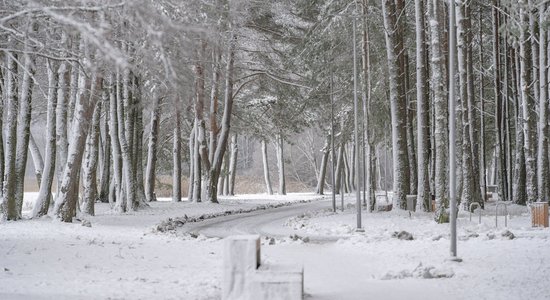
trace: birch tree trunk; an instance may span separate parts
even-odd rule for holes
[[[394,198],[394,202],[398,204],[400,208],[406,209],[406,196],[409,192],[408,153],[407,147],[406,124],[406,99],[403,93],[404,88],[398,74],[400,68],[398,56],[398,41],[399,39],[396,26],[397,22],[395,3],[391,0],[383,0],[383,9],[387,54],[387,58],[389,78],[390,102],[392,126],[392,141],[394,182],[393,186]]]
[[[75,183],[79,180],[78,176],[82,161],[83,151],[90,122],[87,120],[90,120],[98,97],[94,95],[96,87],[101,85],[102,78],[97,75],[96,71],[92,71],[91,80],[86,80],[86,88],[80,91],[82,93],[76,104],[74,119],[66,166],[64,168],[59,196],[56,198],[54,210],[56,216],[64,222],[72,222],[72,219],[75,214],[78,197],[78,190],[74,188]]]
[[[83,166],[83,194],[81,206],[81,213],[88,215],[95,215],[94,204],[97,198],[97,171],[99,130],[101,107],[101,102],[98,102],[95,107],[91,121],[91,125],[89,129],[87,139],[86,137],[85,156]]]
[[[147,169],[146,167],[146,184],[145,189],[147,201],[156,201],[155,193],[156,167],[158,140],[159,131],[160,123],[160,106],[161,98],[155,94],[153,97],[153,106],[151,114],[150,127],[150,134],[148,144]]]
[[[46,124],[46,135],[45,162],[43,172],[43,177],[40,183],[39,193],[32,211],[32,217],[35,218],[47,215],[51,199],[51,189],[55,173],[56,149],[56,114],[57,96],[64,96],[62,90],[64,83],[64,78],[59,77],[64,75],[66,67],[66,63],[61,63],[58,70],[53,70],[52,62],[47,59],[48,87],[48,92]]]
[[[267,149],[267,145],[266,141],[263,139],[261,140],[262,160],[263,164],[264,178],[266,186],[267,192],[270,195],[274,194],[273,193],[272,186],[270,178],[270,175],[268,161]]]

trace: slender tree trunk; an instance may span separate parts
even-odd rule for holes
[[[329,135],[322,150],[323,154],[321,162],[319,174],[318,181],[316,189],[316,193],[323,196],[324,192],[325,180],[327,166],[329,158],[330,150],[329,143],[330,145],[330,135]],[[357,182],[359,182],[359,179],[357,179]]]
[[[8,106],[6,124],[10,124],[7,130],[6,135],[5,162],[5,170],[3,190],[3,207],[4,219],[11,220],[17,220],[20,216],[18,215],[15,197],[16,170],[15,168],[16,148],[17,118],[19,103],[18,104],[19,99],[17,93],[17,55],[12,53],[7,53],[6,67],[6,101]]]
[[[263,139],[261,140],[262,160],[263,164],[264,178],[266,186],[267,192],[270,195],[274,194],[273,193],[272,186],[270,178],[270,175],[268,161],[267,149],[267,145],[266,141]]]
[[[176,108],[175,124],[173,136],[173,184],[172,201],[177,202],[181,201],[182,194],[181,193],[181,122],[181,118],[179,108]],[[177,107],[179,107],[179,103],[176,103]]]
[[[113,161],[114,193],[115,199],[111,199],[111,202],[115,202],[115,210],[118,212],[126,212],[125,198],[122,192],[122,166],[121,151],[119,135],[119,124],[118,113],[120,97],[119,94],[119,83],[118,76],[114,77],[111,73],[109,82],[110,84],[109,96],[110,110],[109,109],[110,115],[109,132],[111,137]]]
[[[279,181],[279,185],[278,194],[281,195],[286,195],[286,187],[285,172],[284,151],[284,142],[281,134],[279,134],[276,138],[277,153],[278,171]]]
[[[235,185],[236,173],[237,163],[238,153],[237,134],[233,134],[231,138],[231,156],[230,160],[228,176],[229,176],[228,185],[228,195],[234,195],[235,193]]]
[[[83,194],[81,206],[81,210],[83,214],[91,215],[95,215],[94,204],[97,198],[97,167],[98,155],[100,122],[101,102],[98,102],[95,107],[91,121],[91,125],[89,129],[87,139],[86,137],[85,156],[83,166]]]
[[[549,144],[548,119],[548,74],[547,65],[548,61],[547,52],[548,47],[547,32],[547,28],[543,25],[548,18],[548,12],[547,3],[543,6],[539,7],[539,36],[539,82],[540,86],[539,99],[539,106],[538,110],[539,114],[538,154],[537,161],[539,201],[550,201],[550,190],[548,185],[549,175],[549,162],[548,155],[549,149],[548,142]]]
[[[407,53],[405,56],[405,89],[407,106],[406,110],[407,120],[407,143],[408,155],[410,180],[409,181],[410,185],[409,194],[413,195],[417,195],[418,179],[417,155],[416,151],[414,135],[414,118],[415,116],[414,111],[415,111],[413,103],[409,95],[410,87],[410,82],[409,77],[410,73],[409,68],[409,58]]]
[[[147,169],[146,167],[146,184],[145,189],[147,201],[156,201],[155,193],[156,167],[157,156],[158,140],[159,131],[160,123],[160,104],[161,98],[157,95],[153,95],[153,106],[151,114],[150,127],[150,134],[148,144]],[[191,138],[189,142],[191,143]]]
[[[104,88],[103,92],[102,101],[102,107],[105,112],[103,118],[101,122],[101,126],[100,130],[104,132],[104,138],[102,143],[103,151],[101,167],[101,174],[99,192],[98,198],[101,202],[105,203],[109,202],[109,193],[111,178],[111,136],[108,132],[109,128],[110,105],[109,94],[109,90]]]
[[[480,144],[479,151],[479,170],[478,174],[481,185],[481,200],[483,203],[486,202],[487,189],[486,190],[487,183],[486,168],[485,149],[485,115],[484,82],[484,74],[485,70],[483,66],[484,61],[483,50],[483,43],[482,20],[482,9],[480,6],[479,17],[479,69],[480,67],[479,76],[479,83],[480,113],[480,121],[479,140]]]
[[[189,148],[189,168],[188,189],[188,201],[192,201],[194,198],[194,190],[195,184],[194,185],[195,178],[194,180],[195,168],[195,156],[194,152],[195,148],[195,126],[193,126],[190,133],[189,138],[188,146]]]
[[[47,215],[51,199],[51,189],[55,173],[56,149],[56,108],[58,94],[60,97],[63,92],[61,92],[63,79],[58,76],[63,76],[65,72],[66,64],[62,63],[57,71],[53,69],[52,62],[47,59],[48,87],[48,93],[46,131],[46,137],[45,162],[43,172],[43,177],[40,183],[39,193],[34,205],[32,213],[33,218],[39,217]]]
[[[29,148],[33,162],[38,189],[40,186],[43,174],[44,163],[43,158],[40,152],[40,150],[36,142],[32,133],[31,131],[29,134]]]

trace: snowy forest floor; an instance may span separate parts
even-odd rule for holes
[[[478,226],[476,214],[470,223],[467,212],[460,212],[458,222],[458,254],[464,261],[460,263],[447,261],[449,254],[449,224],[435,224],[431,214],[402,211],[363,213],[364,233],[354,232],[355,211],[351,205],[356,198],[346,197],[347,209],[343,212],[313,211],[280,221],[280,226],[294,231],[301,236],[316,235],[337,236],[339,241],[317,244],[297,239],[277,237],[271,243],[264,238],[262,244],[262,261],[272,263],[303,264],[305,271],[305,289],[309,299],[546,299],[550,296],[547,281],[550,276],[550,229],[531,228],[527,207],[509,206],[508,228],[504,229],[504,217],[499,217],[499,228],[495,228],[494,203],[483,212],[482,224]],[[286,196],[248,195],[222,198],[220,205],[164,202],[153,203],[150,208],[123,215],[111,214],[106,204],[96,204],[96,216],[88,218],[92,227],[57,222],[48,218],[0,223],[0,299],[220,299],[223,240],[209,237],[178,233],[179,229],[159,233],[157,225],[168,218],[191,217],[228,211],[249,210],[263,205],[312,200],[320,198],[312,194],[291,194]],[[402,229],[412,234],[414,240],[400,240],[393,236]],[[516,237],[503,236],[507,229]],[[35,197],[28,193],[26,199]]]

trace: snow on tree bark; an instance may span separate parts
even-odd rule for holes
[[[36,56],[26,53],[22,56],[24,57],[22,82],[20,92],[21,92],[21,96],[19,100],[19,113],[16,151],[15,164],[15,174],[16,178],[15,197],[17,208],[17,219],[21,217],[23,203],[24,185],[25,173],[27,162],[28,149],[29,145],[30,127],[32,108],[32,94],[34,82]],[[30,22],[28,30],[36,31],[37,27],[36,23]],[[32,51],[32,49],[27,45],[25,51]]]
[[[418,153],[417,157],[418,161],[417,165],[418,169],[417,204],[419,208],[425,211],[430,211],[431,207],[431,203],[429,177],[429,160],[430,156],[429,137],[429,94],[426,88],[427,76],[427,69],[425,65],[426,59],[426,40],[425,35],[424,4],[424,0],[415,0],[416,41],[416,63],[417,61],[416,74],[417,102],[417,141]]]
[[[176,114],[175,119],[175,123],[173,134],[173,147],[172,151],[173,157],[173,174],[172,176],[173,180],[172,201],[177,202],[181,201],[182,194],[181,193],[181,118],[179,108],[179,103],[177,103]]]
[[[520,6],[520,11],[521,23],[525,26],[521,26],[519,43],[520,47],[520,78],[522,105],[522,119],[524,134],[524,144],[526,171],[526,179],[527,201],[532,202],[538,200],[536,160],[536,122],[534,110],[535,104],[533,97],[531,75],[532,75],[531,68],[532,68],[530,35],[527,26],[529,19],[529,14],[525,10],[523,6]],[[520,4],[524,2],[520,0]]]
[[[267,149],[267,145],[266,141],[262,138],[261,143],[262,159],[263,167],[264,179],[266,186],[266,190],[269,195],[273,194],[272,184],[271,184],[269,168],[268,159]]]
[[[92,114],[98,98],[95,94],[96,87],[101,86],[102,77],[92,70],[91,80],[86,80],[86,87],[80,91],[81,94],[75,106],[75,113],[72,128],[71,140],[69,144],[67,162],[64,169],[59,191],[59,195],[55,201],[54,214],[64,222],[71,222],[76,212],[76,207],[78,199],[78,190],[74,188],[74,182],[78,181],[78,176],[82,161],[83,151]]]
[[[231,138],[231,149],[229,166],[228,179],[228,195],[234,195],[235,193],[236,170],[237,169],[238,149],[239,151],[237,140],[238,136],[237,134],[233,134]]]
[[[91,120],[91,125],[88,130],[88,133],[85,144],[85,156],[82,170],[83,178],[83,192],[82,201],[80,208],[82,213],[88,215],[95,215],[94,205],[97,198],[97,165],[98,157],[100,116],[101,110],[101,102],[97,102]],[[102,91],[102,95],[106,92]]]
[[[157,201],[154,193],[155,188],[156,172],[157,151],[158,145],[158,139],[160,123],[160,106],[161,98],[157,95],[153,95],[153,106],[151,114],[150,127],[150,134],[148,144],[148,151],[146,172],[145,189],[146,196],[148,201]],[[192,175],[192,172],[189,173]]]
[[[434,133],[435,145],[435,181],[436,213],[436,220],[440,221],[445,208],[448,207],[448,174],[447,169],[448,159],[448,125],[447,121],[448,105],[445,97],[446,91],[443,64],[444,63],[441,51],[441,43],[439,19],[440,9],[440,1],[436,0],[429,0],[431,5],[429,10],[430,14],[431,41],[430,50],[431,86],[433,90],[433,96],[435,127]]]
[[[396,26],[397,22],[395,3],[391,0],[383,0],[383,9],[386,43],[387,61],[388,65],[390,104],[391,111],[392,131],[393,173],[394,181],[393,185],[394,201],[402,209],[406,209],[406,196],[409,191],[409,181],[407,140],[406,131],[406,99],[403,93],[404,89],[403,84],[399,77],[398,43],[399,38]]]
[[[15,166],[16,148],[17,116],[19,104],[18,105],[17,86],[17,55],[12,53],[8,52],[6,56],[6,91],[7,113],[6,124],[11,124],[6,131],[6,137],[5,141],[6,145],[5,152],[5,169],[3,191],[3,201],[2,210],[4,214],[3,218],[9,220],[17,220],[19,217],[17,210],[15,194],[16,172]]]
[[[46,138],[45,161],[43,171],[43,177],[40,183],[39,193],[31,214],[33,218],[40,217],[47,214],[50,205],[51,197],[51,189],[55,173],[56,151],[56,113],[57,99],[64,96],[64,77],[66,70],[66,65],[63,61],[60,65],[57,71],[53,69],[52,63],[49,59],[47,62],[48,84],[48,88],[46,132]]]

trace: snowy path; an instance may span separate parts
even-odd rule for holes
[[[190,233],[199,234],[209,237],[216,237],[223,238],[231,235],[248,234],[258,234],[264,237],[284,238],[296,234],[303,236],[304,234],[309,238],[311,242],[318,242],[335,241],[339,239],[339,236],[330,236],[318,234],[308,234],[283,225],[288,219],[314,211],[328,210],[331,206],[331,202],[325,200],[301,204],[297,204],[273,209],[256,211],[249,213],[216,218],[195,223],[188,223],[181,228],[182,231]]]

